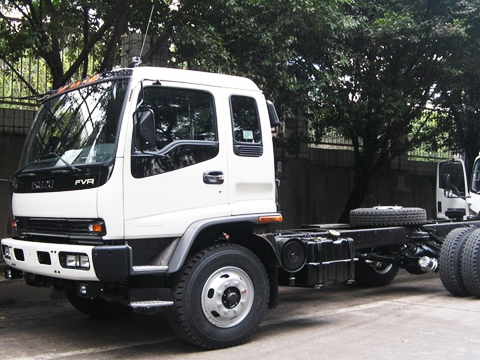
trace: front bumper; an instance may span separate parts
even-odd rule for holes
[[[1,241],[3,257],[7,265],[17,270],[43,276],[73,280],[88,281],[97,281],[99,280],[95,272],[92,260],[92,251],[95,246],[56,244],[24,241],[8,238]],[[65,267],[61,260],[60,255],[66,254],[85,254],[90,260],[90,264],[89,268],[78,269]],[[6,253],[6,247],[10,247],[7,255]]]

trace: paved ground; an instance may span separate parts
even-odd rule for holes
[[[162,314],[151,316],[135,314],[122,318],[99,321],[86,317],[72,308],[59,293],[53,296],[50,290],[27,287],[21,280],[0,283],[0,360],[105,359],[270,359],[275,360],[292,359],[480,359],[480,301],[475,298],[456,298],[444,290],[436,274],[415,276],[402,273],[391,286],[381,288],[367,289],[351,285],[331,285],[321,289],[282,288],[279,308],[269,312],[258,332],[248,344],[234,348],[215,351],[202,351],[183,342],[175,336]]]

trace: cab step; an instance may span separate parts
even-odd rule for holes
[[[147,301],[135,301],[130,303],[129,306],[133,308],[134,309],[146,309],[157,308],[162,307],[171,306],[175,303],[172,301],[153,300],[149,300]]]
[[[168,270],[168,266],[163,266],[147,265],[143,265],[141,266],[132,266],[132,273],[134,274],[147,273],[154,273],[165,272]]]

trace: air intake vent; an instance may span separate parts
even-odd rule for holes
[[[235,145],[234,148],[234,153],[239,156],[252,157],[259,157],[263,155],[263,147],[260,143],[259,145]]]

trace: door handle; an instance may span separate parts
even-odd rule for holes
[[[223,184],[224,182],[224,175],[222,171],[208,171],[203,173],[203,182],[206,184]]]

